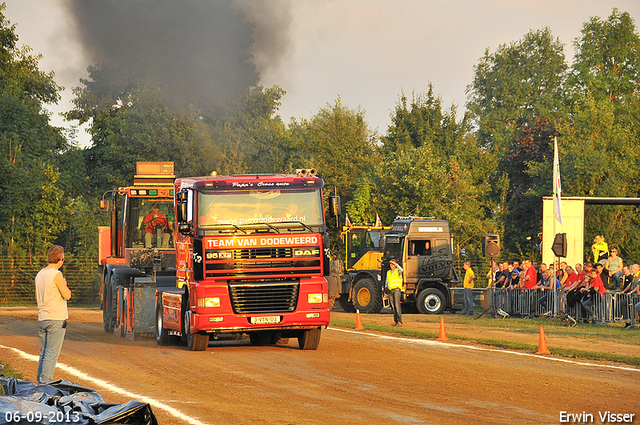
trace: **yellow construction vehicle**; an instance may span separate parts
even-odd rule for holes
[[[331,265],[330,299],[330,306],[337,299],[340,304],[345,311],[353,311],[357,309],[363,313],[378,313],[382,308],[382,290],[381,261],[384,242],[384,234],[391,230],[390,226],[359,224],[344,226],[340,234],[344,249],[343,258],[334,258]]]

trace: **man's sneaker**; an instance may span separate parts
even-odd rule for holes
[[[624,329],[627,329],[632,327],[633,325],[630,323],[626,323],[624,327]]]
[[[403,323],[402,322],[398,322],[396,325],[396,327],[402,327],[403,325]]]

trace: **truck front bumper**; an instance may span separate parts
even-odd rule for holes
[[[292,330],[311,329],[323,327],[328,327],[330,320],[330,313],[328,309],[316,309],[312,310],[299,311],[288,313],[280,313],[253,315],[228,315],[210,314],[192,313],[190,318],[191,332],[222,333],[233,333],[266,330]]]

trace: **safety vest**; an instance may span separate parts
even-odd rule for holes
[[[594,258],[594,262],[598,262],[603,259],[607,259],[609,256],[608,245],[605,241],[600,241],[592,245],[592,250]]]
[[[402,276],[400,275],[398,267],[393,270],[388,270],[386,280],[388,289],[390,290],[397,289],[401,289],[403,284]]]

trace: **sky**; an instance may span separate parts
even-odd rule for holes
[[[267,87],[277,84],[287,92],[278,113],[287,124],[291,118],[309,118],[339,98],[343,106],[362,110],[371,129],[385,135],[393,111],[402,93],[408,95],[426,93],[430,82],[446,108],[456,106],[460,118],[466,99],[465,90],[472,81],[475,66],[486,50],[494,53],[498,46],[518,41],[529,31],[549,27],[554,37],[564,43],[567,60],[571,64],[574,40],[579,36],[582,25],[595,15],[607,20],[614,7],[631,15],[638,27],[640,20],[640,0],[492,0],[476,1],[450,0],[446,1],[426,0],[263,0],[261,8],[252,8],[253,3],[235,0],[250,17],[269,27],[263,32],[275,37],[261,37],[260,53],[255,54],[260,84]],[[87,77],[87,67],[96,63],[96,59],[78,39],[78,22],[68,10],[73,0],[6,0],[5,15],[16,28],[20,45],[25,44],[41,55],[40,69],[46,72],[54,71],[56,83],[65,87],[60,104],[50,107],[53,125],[68,126],[57,114],[71,108],[72,88],[80,85],[79,79]],[[87,146],[91,141],[82,127],[76,137],[81,146]]]

